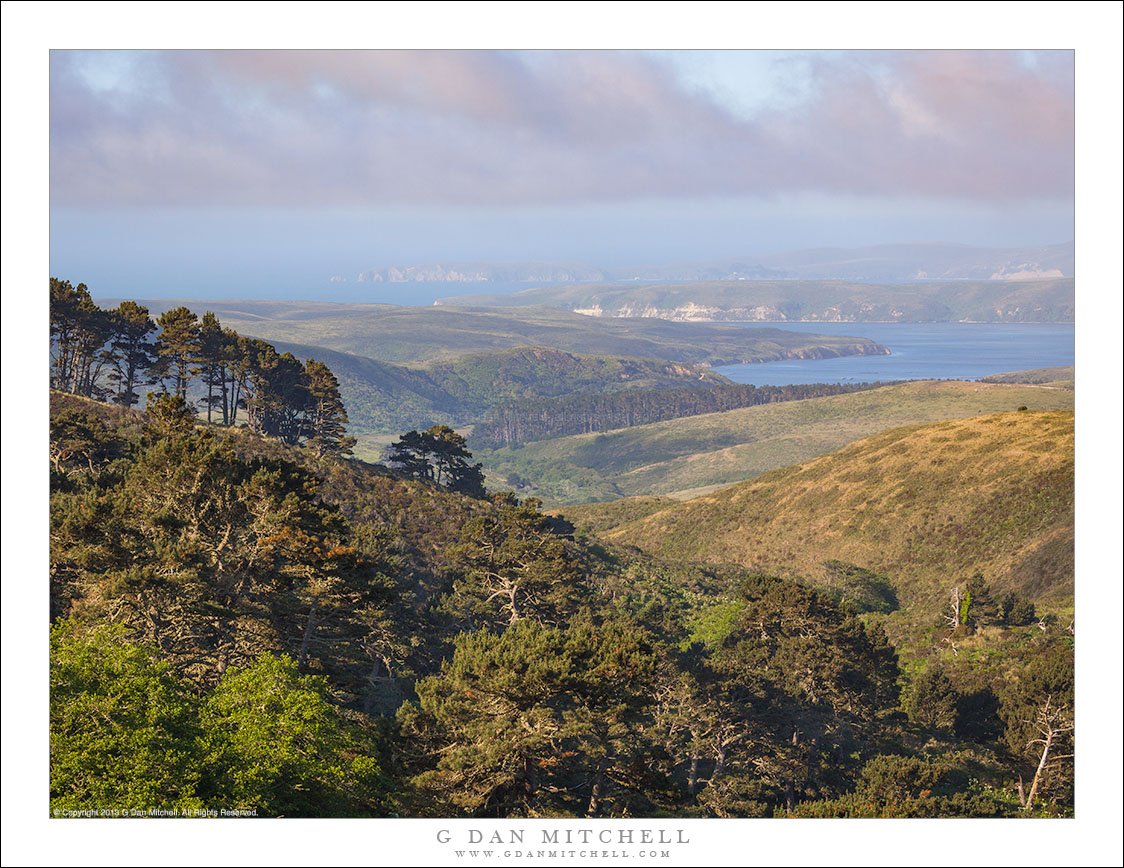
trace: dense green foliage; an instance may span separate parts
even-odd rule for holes
[[[476,497],[485,496],[481,464],[469,464],[472,456],[467,450],[465,438],[446,426],[433,426],[424,432],[410,431],[392,444],[388,452],[388,464],[408,476],[417,479],[429,480],[450,490]]]
[[[60,810],[111,809],[146,816],[151,811],[198,817],[219,809],[247,811],[259,816],[336,816],[384,814],[390,810],[389,780],[381,773],[370,734],[361,727],[342,722],[327,697],[324,679],[300,674],[291,658],[262,656],[244,669],[229,669],[213,689],[200,693],[150,649],[127,642],[124,629],[101,626],[89,630],[69,621],[51,631],[51,808]]]

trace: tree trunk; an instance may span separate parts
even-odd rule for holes
[[[529,804],[534,802],[537,789],[537,783],[536,772],[534,762],[532,757],[528,755],[524,755],[523,759],[524,773],[524,790]]]
[[[1035,798],[1041,775],[1046,764],[1055,733],[1054,729],[1048,729],[1043,746],[1041,757],[1026,801],[1025,807],[1028,811],[1031,808]]]
[[[315,617],[317,607],[314,603],[311,608],[304,632],[298,658],[298,666],[303,668],[307,659],[309,646],[316,626],[318,622]]]
[[[716,761],[715,767],[712,776],[712,780],[717,778],[723,773],[726,760],[726,745],[720,743],[717,748]]]
[[[587,810],[587,817],[598,817],[604,782],[605,759],[603,758],[598,761],[596,774],[595,774],[592,788],[590,801]]]

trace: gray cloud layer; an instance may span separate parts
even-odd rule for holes
[[[561,203],[639,197],[809,192],[940,196],[989,201],[1072,195],[1074,159],[1073,61],[1070,52],[1025,57],[1011,52],[886,52],[833,56],[812,63],[812,97],[800,104],[740,119],[703,94],[687,89],[660,60],[646,55],[605,52],[523,53],[462,51],[313,51],[159,52],[113,56],[55,51],[51,60],[51,200],[58,204],[364,205],[390,203]]]

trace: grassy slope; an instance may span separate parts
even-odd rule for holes
[[[995,383],[1045,384],[1073,390],[1075,382],[1075,366],[1061,366],[1026,370],[995,374],[982,378],[982,382]]]
[[[900,384],[866,392],[753,407],[674,420],[601,434],[579,435],[527,444],[521,448],[478,452],[493,488],[530,479],[536,495],[557,503],[576,503],[636,495],[658,495],[742,480],[831,451],[857,439],[895,426],[980,415],[1025,406],[1038,410],[1073,408],[1073,392],[1032,386],[930,381]]]
[[[566,310],[601,308],[606,316],[655,315],[674,318],[756,321],[800,320],[821,321],[933,321],[1072,322],[1074,317],[1074,278],[1055,278],[1042,280],[959,281],[928,283],[875,284],[838,280],[780,280],[712,281],[669,284],[583,284],[533,289],[510,295],[472,296],[439,300],[441,305],[453,306],[486,304],[501,307],[516,305],[545,305]]]
[[[736,563],[749,568],[823,580],[822,561],[836,558],[884,573],[894,581],[904,608],[897,621],[927,628],[937,619],[949,588],[978,570],[998,589],[1012,589],[1041,602],[1064,606],[1073,594],[1073,415],[1071,411],[1004,413],[888,430],[832,453],[684,503],[638,502],[631,512],[613,505],[599,516],[596,507],[572,518],[599,531],[607,540],[635,545],[653,554],[714,563]],[[605,527],[615,516],[627,519],[615,528]]]
[[[617,320],[589,317],[549,308],[489,309],[266,301],[141,300],[157,317],[161,311],[183,304],[198,312],[212,310],[226,327],[260,338],[319,347],[400,364],[416,364],[439,359],[452,359],[467,354],[530,346],[553,347],[567,352],[663,359],[680,362],[716,365],[790,358],[813,358],[882,351],[876,343],[860,337],[825,336],[706,323],[674,323],[656,319]]]

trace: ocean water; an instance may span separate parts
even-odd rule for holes
[[[862,356],[815,360],[802,360],[725,366],[714,368],[735,382],[759,385],[780,385],[822,382],[831,383],[917,379],[978,379],[991,374],[1036,368],[1074,365],[1074,324],[892,323],[781,323],[768,326],[799,332],[866,337],[891,349],[890,356]],[[764,325],[760,323],[741,323],[748,327]]]

